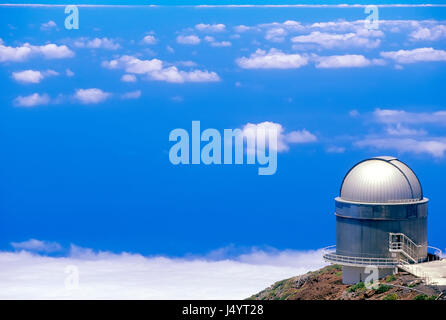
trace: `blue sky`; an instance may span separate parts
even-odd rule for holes
[[[71,245],[119,253],[123,251],[173,257],[205,254],[215,249],[229,247],[238,252],[251,247],[302,250],[316,249],[335,243],[334,201],[344,175],[353,164],[367,157],[384,154],[395,155],[412,167],[421,180],[425,195],[430,198],[428,239],[431,244],[445,249],[443,209],[446,205],[442,178],[446,172],[446,113],[444,85],[446,81],[446,7],[383,7],[379,9],[380,26],[378,30],[365,31],[362,20],[366,17],[363,7],[223,7],[207,8],[166,6],[158,7],[80,7],[80,30],[64,29],[64,7],[29,7],[1,6],[0,81],[2,85],[0,116],[0,250],[12,250],[11,243],[35,239],[59,243],[63,249]],[[168,160],[169,132],[176,128],[190,129],[192,120],[200,120],[203,128],[241,128],[248,123],[274,122],[281,125],[285,132],[310,133],[313,138],[287,144],[288,150],[278,154],[278,172],[272,176],[257,176],[257,166],[173,166]]]

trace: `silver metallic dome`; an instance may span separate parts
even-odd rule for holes
[[[372,203],[398,203],[419,201],[423,199],[422,187],[415,173],[405,164],[394,157],[382,156],[364,160],[355,165],[346,175],[341,186],[340,196],[342,200],[357,202]]]

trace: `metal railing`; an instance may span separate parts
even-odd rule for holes
[[[334,253],[336,246],[330,246],[323,249],[324,253],[323,258],[328,262],[338,264],[354,266],[362,266],[373,265],[379,267],[392,267],[396,266],[401,263],[400,259],[394,258],[385,258],[363,257],[347,256],[341,255]]]
[[[420,260],[419,252],[422,245],[418,245],[409,238],[403,233],[389,233],[389,252],[397,252],[402,254],[412,261],[414,263],[418,263]]]
[[[389,233],[389,252],[400,253],[399,255],[392,258],[383,258],[363,257],[347,256],[336,254],[336,245],[329,246],[323,249],[323,256],[324,260],[330,263],[352,266],[362,266],[373,265],[379,267],[397,267],[410,273],[422,279],[423,283],[434,285],[437,283],[428,274],[416,266],[424,257],[420,257],[419,251],[424,245],[418,245],[402,233]],[[430,246],[426,246],[427,248],[432,250],[434,255],[441,259],[442,255],[442,251],[438,248]]]
[[[427,246],[427,248],[432,250],[433,251],[433,255],[437,256],[440,260],[442,256],[442,252],[441,249],[440,249],[436,247],[431,246]]]

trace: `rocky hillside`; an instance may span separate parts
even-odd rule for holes
[[[389,276],[385,279],[380,280],[379,284],[373,289],[367,289],[362,282],[353,286],[342,284],[342,267],[337,265],[332,265],[313,272],[280,281],[275,283],[268,288],[252,296],[247,299],[254,300],[364,300],[427,300],[431,299],[446,300],[446,292],[439,291],[436,287],[426,286],[417,277],[405,272],[401,272],[393,276]]]

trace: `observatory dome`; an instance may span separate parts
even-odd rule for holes
[[[423,199],[422,187],[415,173],[405,164],[394,157],[384,156],[363,160],[350,169],[344,178],[340,192],[340,198],[347,201],[369,203],[399,203],[419,201]]]

